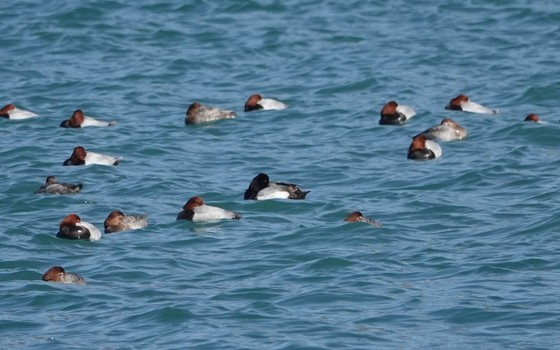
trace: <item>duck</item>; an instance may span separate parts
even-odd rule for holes
[[[440,146],[435,142],[426,138],[426,136],[422,135],[418,135],[413,138],[408,150],[408,154],[407,158],[415,160],[426,160],[439,158],[442,154],[442,150]]]
[[[238,214],[218,207],[206,205],[201,196],[195,196],[190,198],[184,206],[182,211],[177,216],[177,220],[187,220],[195,222],[229,219],[239,220],[241,218]]]
[[[58,232],[56,236],[59,238],[69,239],[73,240],[80,239],[95,241],[101,239],[101,232],[93,225],[87,222],[82,221],[80,217],[76,214],[69,214],[61,221]]]
[[[401,105],[394,101],[388,101],[382,108],[380,112],[380,116],[379,125],[401,125],[411,118],[416,114],[415,110],[410,107],[405,105]]]
[[[56,176],[48,176],[44,184],[38,189],[33,193],[36,194],[46,193],[53,194],[75,194],[80,193],[83,187],[81,183],[76,184],[62,183],[57,182]]]
[[[86,280],[80,276],[74,273],[70,272],[66,272],[64,268],[60,266],[53,266],[46,271],[42,276],[42,280],[48,282],[53,282],[69,284],[73,284],[86,285]]]
[[[382,225],[378,222],[365,216],[359,211],[355,211],[349,214],[348,214],[344,220],[344,221],[353,223],[354,222],[361,222],[369,224],[375,227],[381,227]]]
[[[115,157],[107,155],[86,151],[84,147],[78,146],[74,148],[71,158],[66,159],[63,164],[65,166],[73,166],[84,165],[97,164],[102,165],[117,166],[122,157]]]
[[[294,184],[270,181],[268,175],[264,173],[260,173],[254,177],[244,195],[244,200],[257,200],[280,199],[305,199],[306,195],[311,191],[303,191],[299,186]]]
[[[122,211],[118,210],[112,210],[104,221],[104,229],[105,233],[113,233],[122,231],[126,230],[130,230],[139,229],[147,227],[148,223],[147,216],[145,215],[125,215]]]
[[[67,128],[78,128],[92,126],[112,126],[116,124],[116,121],[109,121],[111,122],[97,120],[91,117],[85,116],[81,108],[74,111],[72,116],[68,120],[64,120],[60,125],[60,127]]]
[[[218,108],[201,105],[200,103],[194,101],[188,108],[186,114],[185,120],[185,124],[196,124],[213,122],[218,120],[225,119],[232,119],[236,117],[236,113],[232,111],[228,110],[223,110]]]
[[[0,117],[7,118],[5,119],[19,120],[33,118],[38,116],[38,115],[32,112],[26,110],[20,109],[19,109],[13,104],[7,104],[1,109],[0,110]]]
[[[270,98],[264,98],[259,94],[252,94],[247,100],[244,107],[244,111],[246,112],[258,110],[280,110],[287,109],[288,105],[280,101]]]
[[[490,115],[498,114],[499,111],[496,109],[491,109],[470,100],[468,96],[461,94],[450,100],[450,102],[446,105],[445,109],[450,110],[454,110],[474,113],[485,114],[492,114]]]
[[[446,141],[462,140],[468,135],[467,130],[459,124],[450,118],[444,118],[439,125],[434,126],[430,128],[415,136],[423,135],[427,137],[426,138],[431,140]]]
[[[541,119],[540,118],[537,114],[532,113],[528,115],[527,116],[524,120],[526,122],[531,121],[529,122],[541,123]]]

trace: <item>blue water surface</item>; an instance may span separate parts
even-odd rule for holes
[[[331,1],[259,0],[57,1],[0,1],[0,104],[14,103],[41,116],[30,120],[0,120],[0,280],[0,348],[11,349],[375,349],[550,349],[560,347],[559,208],[560,127],[557,109],[559,95],[560,8],[555,1]],[[149,215],[148,228],[104,236],[98,241],[68,241],[55,238],[61,218],[73,212],[100,228],[112,209]],[[451,117],[470,131],[466,141],[442,143],[443,157],[426,163],[406,160],[410,137],[446,118]],[[243,201],[243,194],[254,175],[265,171],[273,181],[294,182],[310,192],[306,200]],[[196,223],[174,220],[189,196],[201,195],[207,203],[240,213],[242,220]],[[236,119],[196,126],[184,124],[185,110],[194,101],[238,112]],[[79,144],[92,151],[124,157],[119,166],[62,167],[62,163]],[[378,126],[380,108],[391,99],[413,107],[418,114],[404,126]],[[474,101],[501,111],[495,117],[444,110],[448,100],[463,92]],[[79,107],[92,117],[118,122],[111,128],[62,129],[57,126]],[[63,182],[83,182],[83,192],[73,196],[33,195],[49,174]],[[256,93],[287,102],[289,110],[243,113],[243,104],[250,94]],[[86,278],[87,286],[41,282],[42,273],[55,264]],[[381,228],[342,221],[348,212],[358,210],[384,224]],[[522,122],[528,113],[539,113],[543,124]]]

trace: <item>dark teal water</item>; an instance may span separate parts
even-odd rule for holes
[[[548,349],[560,347],[559,206],[560,129],[558,120],[560,29],[560,8],[555,2],[503,1],[260,1],[88,1],[7,1],[0,2],[0,104],[14,102],[41,115],[39,119],[20,121],[0,120],[0,291],[0,349],[166,348],[249,349],[450,349]],[[112,209],[149,214],[149,228],[106,236],[96,242],[63,241],[54,237],[61,219],[72,211],[99,227]],[[445,118],[452,117],[470,131],[463,142],[442,143],[443,158],[423,164],[405,159],[410,137]],[[311,191],[306,201],[243,201],[243,193],[257,172],[267,172],[273,180],[294,182]],[[174,221],[186,200],[194,195],[243,215],[243,220],[197,224]],[[194,101],[237,111],[238,118],[203,126],[184,126],[184,111]],[[97,152],[125,157],[118,167],[61,167],[77,144]],[[379,108],[391,98],[415,108],[419,114],[403,127],[378,126]],[[496,117],[444,111],[444,105],[459,92],[501,112]],[[100,119],[119,121],[115,127],[68,130],[57,127],[77,107]],[[77,196],[37,196],[34,192],[49,174],[67,182],[82,182],[85,190]],[[58,264],[86,278],[88,286],[47,284],[40,277],[50,266]],[[254,92],[289,103],[289,110],[242,113],[244,101]],[[342,222],[346,214],[357,209],[384,224],[382,228]],[[529,124],[521,122],[532,111],[547,123]]]

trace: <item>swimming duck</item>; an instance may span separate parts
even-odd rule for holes
[[[48,176],[44,184],[38,189],[33,193],[36,194],[44,193],[55,194],[76,194],[81,191],[83,187],[81,183],[76,184],[62,183],[57,182],[56,176]]]
[[[109,214],[105,220],[104,225],[105,233],[111,233],[118,232],[126,230],[130,230],[139,229],[147,227],[148,223],[147,216],[145,215],[125,215],[122,211],[118,210],[112,210]]]
[[[236,116],[235,112],[227,110],[223,110],[218,108],[205,106],[199,103],[195,102],[190,105],[186,113],[185,124],[193,124],[206,123],[216,121],[222,119],[232,119]]]
[[[348,214],[344,220],[344,221],[349,222],[361,222],[369,224],[375,227],[381,227],[382,225],[378,222],[365,216],[359,211],[355,211],[349,214]]]
[[[441,147],[436,142],[429,140],[424,135],[420,135],[414,137],[409,147],[408,154],[407,158],[415,160],[424,160],[435,159],[441,157],[442,153]]]
[[[87,222],[82,221],[80,217],[76,214],[69,214],[61,221],[57,235],[57,237],[62,238],[74,240],[76,239],[95,240],[99,240],[101,237],[101,232],[93,225]]]
[[[7,104],[1,109],[0,110],[0,117],[7,118],[5,119],[18,120],[27,119],[37,117],[38,115],[32,112],[26,110],[20,109],[19,109],[13,104]]]
[[[43,274],[42,279],[44,281],[51,282],[55,282],[69,284],[76,284],[85,285],[87,284],[84,278],[74,273],[70,272],[66,272],[63,267],[59,266],[53,266]]]
[[[108,121],[101,121],[84,115],[83,111],[80,109],[76,109],[70,119],[63,121],[60,125],[60,127],[67,128],[78,128],[90,126],[112,126],[116,124],[116,121],[106,122]]]
[[[198,222],[203,221],[217,220],[226,219],[233,219],[237,220],[241,218],[238,214],[218,207],[206,205],[203,199],[199,196],[195,196],[190,198],[184,206],[182,211],[177,215],[177,220],[186,220]]]
[[[107,155],[92,152],[88,151],[86,152],[85,148],[81,146],[74,147],[74,149],[72,154],[70,158],[64,161],[63,165],[66,166],[72,165],[70,166],[86,165],[95,164],[104,165],[117,166],[122,157],[115,157]]]
[[[294,184],[270,181],[268,174],[261,173],[254,177],[244,195],[244,199],[246,200],[250,199],[255,200],[282,199],[305,199],[306,195],[311,191],[303,191],[299,186]]]
[[[474,113],[485,114],[498,114],[498,109],[491,109],[470,100],[468,96],[462,94],[450,100],[445,109],[462,111]]]
[[[280,110],[287,109],[288,105],[280,101],[270,98],[264,98],[259,94],[252,94],[248,99],[245,104],[244,111],[246,112],[258,110]]]
[[[434,126],[430,128],[415,136],[424,135],[428,139],[442,141],[447,141],[460,140],[464,139],[467,135],[467,130],[463,127],[453,120],[449,118],[444,118],[439,125]]]
[[[379,125],[400,125],[404,123],[411,118],[416,114],[415,110],[410,107],[405,105],[401,105],[394,101],[389,101],[381,108],[380,116]]]

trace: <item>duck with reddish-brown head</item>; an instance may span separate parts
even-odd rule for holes
[[[445,109],[450,110],[462,111],[467,112],[482,114],[498,114],[498,109],[491,109],[475,102],[471,101],[468,96],[461,94],[450,100],[448,104],[446,105]]]
[[[416,114],[415,110],[408,106],[399,104],[394,101],[388,101],[382,108],[380,112],[380,116],[379,125],[402,125]]]
[[[101,232],[93,225],[87,222],[82,221],[80,217],[76,214],[69,214],[62,220],[59,226],[59,230],[57,233],[57,237],[61,238],[74,240],[78,239],[89,240],[99,240],[101,237]]]
[[[426,160],[435,159],[441,157],[442,153],[442,149],[435,141],[429,140],[424,135],[420,135],[413,138],[408,150],[408,154],[407,158],[415,160]]]
[[[344,221],[353,223],[354,222],[361,222],[366,223],[375,227],[381,227],[382,225],[378,222],[372,219],[365,216],[359,211],[355,211],[349,214],[348,214],[344,220]]]
[[[527,115],[525,119],[523,120],[526,122],[542,123],[540,117],[536,114],[532,113],[528,115]]]
[[[38,116],[38,115],[32,112],[25,110],[17,108],[14,104],[8,104],[6,105],[0,109],[0,117],[13,120],[19,120],[33,118]]]
[[[112,210],[109,214],[105,220],[104,225],[105,233],[113,233],[128,230],[132,230],[139,229],[147,227],[148,223],[147,216],[145,215],[125,215],[122,211],[118,210]]]
[[[60,266],[53,266],[42,275],[42,280],[48,282],[52,282],[68,284],[76,284],[85,285],[87,284],[84,278],[74,273],[70,272],[66,272],[64,268]]]
[[[195,196],[190,198],[184,206],[182,211],[177,215],[177,220],[186,220],[198,222],[203,221],[210,221],[226,219],[232,219],[237,220],[241,218],[238,214],[218,207],[206,205],[201,196]]]
[[[288,105],[280,101],[270,98],[264,98],[259,94],[252,94],[247,100],[244,107],[244,111],[246,112],[260,110],[280,110],[287,109]]]
[[[95,164],[104,165],[114,166],[118,165],[122,157],[115,157],[107,155],[92,152],[88,151],[82,146],[78,146],[74,148],[72,155],[64,161],[63,166],[74,166]]]
[[[116,124],[116,121],[107,122],[105,121],[101,121],[91,117],[85,116],[81,108],[74,111],[72,116],[67,120],[62,121],[59,127],[68,128],[78,128],[92,126],[112,126]]]

